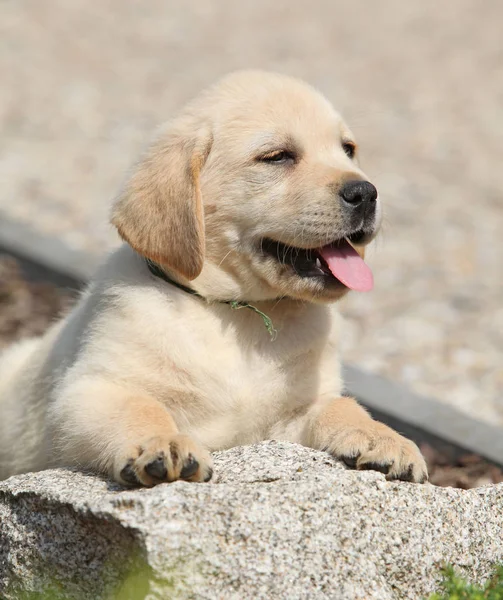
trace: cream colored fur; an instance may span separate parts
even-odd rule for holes
[[[261,253],[261,239],[270,238],[298,248],[316,248],[348,234],[337,192],[346,180],[366,178],[355,161],[345,153],[343,144],[354,146],[352,133],[327,101],[307,84],[279,75],[252,71],[232,74],[199,96],[162,130],[132,173],[114,205],[112,221],[127,243],[108,257],[74,310],[39,339],[20,342],[0,356],[0,479],[23,471],[70,465],[103,473],[122,483],[148,485],[181,478],[197,482],[211,477],[211,451],[270,438],[291,440],[327,450],[358,468],[376,468],[387,472],[389,477],[424,482],[427,470],[416,445],[371,419],[353,399],[343,398],[337,350],[341,333],[336,301],[347,291],[342,285],[326,285],[316,279],[299,277],[292,268]],[[144,257],[154,260],[177,281],[198,291],[206,300],[189,294],[150,274]],[[248,309],[233,309],[221,300],[248,301],[271,317],[278,334],[272,342],[260,316]],[[270,163],[267,157],[285,149],[294,159]],[[379,229],[380,206],[365,244]]]

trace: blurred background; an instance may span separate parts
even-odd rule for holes
[[[157,126],[200,89],[230,70],[247,67],[267,68],[298,76],[319,87],[345,116],[360,143],[363,168],[380,191],[386,214],[384,228],[369,257],[377,282],[373,294],[352,294],[344,306],[347,323],[343,343],[344,359],[455,406],[478,419],[503,424],[503,186],[501,178],[503,155],[503,3],[499,0],[458,0],[407,2],[400,0],[309,0],[239,2],[227,0],[71,0],[1,0],[0,5],[0,220],[25,224],[31,230],[97,259],[119,241],[107,222],[108,207],[129,168]],[[45,312],[19,291],[16,301],[26,312],[44,323]],[[15,279],[10,265],[0,270],[4,291]]]

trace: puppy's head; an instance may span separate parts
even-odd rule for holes
[[[380,224],[380,208],[376,190],[358,167],[356,143],[348,127],[323,96],[304,83],[286,76],[254,71],[233,73],[202,94],[169,123],[144,156],[114,206],[112,220],[125,240],[141,254],[156,262],[183,281],[193,280],[191,285],[206,297],[224,300],[266,300],[285,296],[314,301],[334,301],[350,289],[365,291],[372,287],[372,275],[362,259],[364,246],[375,236]]]

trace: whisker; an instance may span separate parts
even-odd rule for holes
[[[220,267],[224,261],[229,255],[232,251],[233,250],[229,250],[227,253],[222,259],[218,265],[218,267]]]
[[[286,296],[282,296],[278,298],[277,299],[276,303],[272,306],[273,311]]]

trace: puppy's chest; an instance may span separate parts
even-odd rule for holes
[[[301,357],[295,356],[289,352],[273,351],[264,351],[263,347],[250,345],[244,348],[233,340],[226,340],[221,343],[215,344],[209,341],[191,355],[194,359],[186,367],[186,372],[190,374],[191,384],[198,388],[201,395],[210,398],[220,397],[227,406],[239,410],[254,405],[273,402],[280,403],[288,396],[290,399],[299,380],[299,369],[305,372],[309,365],[301,366]]]
[[[317,378],[313,376],[313,365],[307,364],[301,365],[293,358],[281,360],[276,356],[264,356],[260,351],[243,353],[229,349],[225,351],[219,350],[218,354],[201,362],[193,373],[194,396],[183,412],[184,420],[192,431],[211,449],[223,448],[239,444],[252,443],[268,437],[274,424],[288,421],[316,397]]]
[[[242,333],[232,327],[225,331],[207,326],[198,328],[196,323],[186,326],[185,335],[177,335],[164,363],[164,396],[168,404],[175,394],[179,394],[184,398],[181,404],[176,403],[175,410],[179,410],[185,420],[193,424],[206,425],[211,422],[228,420],[226,429],[257,432],[299,410],[302,405],[309,404],[317,395],[319,356],[321,349],[307,348],[296,339],[292,339],[285,330],[280,334],[281,338],[272,342],[267,331],[259,321],[255,337],[244,339]]]

